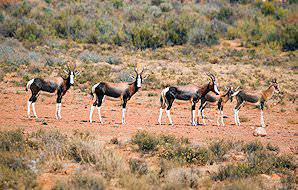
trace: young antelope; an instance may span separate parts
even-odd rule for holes
[[[203,125],[206,125],[204,117],[204,110],[206,106],[206,105],[210,105],[214,106],[217,105],[217,109],[219,113],[217,121],[218,126],[223,125],[221,126],[225,126],[223,115],[223,109],[224,105],[228,102],[229,99],[232,103],[232,95],[234,92],[233,88],[231,87],[230,86],[227,90],[227,92],[219,96],[216,96],[209,93],[205,95],[206,96],[201,98],[201,102],[198,114],[198,118],[199,117],[201,116],[203,123]],[[236,90],[239,88],[235,89]]]
[[[255,105],[253,106],[259,105],[259,107],[261,111],[261,126],[264,127],[265,127],[264,118],[264,113],[263,113],[265,102],[269,100],[271,98],[275,91],[280,92],[278,84],[276,80],[277,79],[273,79],[269,87],[264,91],[262,91],[260,95],[255,94],[251,94],[245,91],[241,90],[236,91],[232,96],[236,96],[237,102],[237,104],[234,110],[234,114],[235,124],[239,126],[240,126],[239,113],[240,108],[244,105],[246,104],[251,105]]]

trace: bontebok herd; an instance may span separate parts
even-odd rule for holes
[[[199,118],[203,119],[201,124],[206,125],[204,110],[207,105],[216,106],[218,112],[217,123],[218,126],[225,126],[223,110],[225,105],[226,104],[236,98],[236,105],[234,109],[234,120],[236,125],[240,127],[239,112],[240,108],[246,104],[256,106],[258,106],[260,110],[260,123],[261,127],[265,127],[264,114],[263,109],[264,111],[265,102],[269,100],[275,92],[280,92],[276,78],[272,80],[268,88],[259,94],[249,92],[241,89],[240,87],[234,88],[232,86],[224,87],[225,90],[219,91],[218,81],[213,73],[206,73],[207,77],[209,77],[210,81],[202,86],[193,84],[182,86],[175,85],[166,87],[161,91],[159,99],[160,105],[159,113],[157,121],[158,124],[162,124],[162,119],[163,111],[165,111],[170,125],[175,125],[171,116],[171,109],[175,100],[189,101],[191,105],[190,120],[191,125],[195,126],[199,125]],[[98,118],[100,123],[103,123],[101,112],[103,101],[106,96],[115,98],[121,100],[122,110],[121,124],[126,124],[125,116],[127,103],[142,86],[142,84],[146,77],[143,78],[144,67],[139,71],[136,66],[134,68],[135,76],[133,76],[133,82],[129,83],[111,83],[104,81],[98,82],[91,87],[91,97],[96,99],[91,106],[89,114],[89,122],[93,124],[93,113],[95,108],[97,108]],[[27,106],[27,114],[30,119],[31,107],[32,105],[33,116],[37,118],[35,104],[40,93],[42,91],[50,93],[56,93],[57,97],[56,102],[56,118],[61,120],[61,108],[62,98],[74,83],[75,78],[79,73],[76,69],[76,64],[72,70],[68,66],[66,71],[64,70],[67,75],[66,77],[59,77],[52,79],[34,78],[29,81],[26,86],[26,90],[31,90],[31,96],[28,101]],[[196,105],[200,100],[200,106],[196,115]],[[199,84],[201,80],[199,77],[198,82]],[[142,114],[141,109],[139,114]]]

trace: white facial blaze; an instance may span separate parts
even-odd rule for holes
[[[141,79],[140,75],[138,75],[137,80],[137,87],[139,87],[140,89],[141,85]]]
[[[214,90],[217,94],[221,94],[220,93],[217,86],[216,82],[214,82]]]
[[[71,70],[70,79],[70,84],[74,84],[74,74]]]

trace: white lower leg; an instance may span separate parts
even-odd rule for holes
[[[264,127],[265,127],[264,118],[264,114],[262,110],[261,113],[261,126]]]
[[[237,120],[239,127],[240,125],[239,112],[239,110],[237,110],[237,111]]]
[[[201,110],[202,119],[203,125],[206,125],[204,114],[204,110]]]
[[[192,110],[192,125],[196,125],[195,116],[195,110]]]
[[[62,118],[61,115],[61,103],[57,103],[56,106],[56,117],[57,119],[61,119]]]
[[[161,121],[163,112],[163,108],[160,108],[159,116],[158,119],[158,123],[161,124]]]
[[[30,116],[30,107],[32,103],[31,101],[28,101],[27,106],[27,114],[29,118]]]
[[[234,109],[234,116],[235,124],[238,125],[237,114],[237,109]]]
[[[125,115],[126,109],[124,108],[122,108],[122,124],[125,124]]]
[[[35,108],[35,102],[32,103],[32,108],[34,116],[35,117],[37,118],[37,116]]]
[[[168,118],[171,125],[173,125],[173,122],[170,114],[170,110],[166,110],[166,113]]]
[[[223,111],[220,112],[221,119],[221,123],[224,127],[225,125],[224,120],[223,116],[224,118]]]
[[[92,119],[93,113],[95,106],[92,105],[90,109],[89,120],[90,123],[92,123]]]
[[[101,115],[101,107],[97,107],[98,112],[98,116],[100,120],[100,123],[103,123]]]

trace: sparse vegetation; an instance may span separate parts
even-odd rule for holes
[[[165,188],[199,188],[208,187],[208,184],[201,183],[206,176],[214,180],[226,181],[224,187],[242,187],[251,177],[263,174],[276,174],[283,175],[280,184],[286,189],[295,188],[295,180],[292,173],[298,167],[291,155],[278,155],[272,152],[272,148],[262,149],[254,147],[261,147],[260,143],[253,142],[245,144],[246,159],[230,164],[227,151],[242,151],[232,146],[232,142],[216,141],[207,146],[197,147],[184,138],[180,139],[170,135],[154,135],[148,132],[137,132],[133,138],[134,140],[122,146],[113,146],[109,143],[98,146],[97,141],[89,132],[81,132],[77,130],[67,136],[57,131],[48,131],[40,130],[26,135],[20,130],[7,132],[0,132],[0,172],[5,174],[0,177],[1,188],[40,188],[37,177],[45,172],[50,172],[52,179],[52,189],[104,189],[108,187],[116,187],[132,189],[153,186]],[[136,142],[146,149],[137,149],[141,152],[154,150],[157,154],[147,154],[142,158],[137,155],[129,158],[122,154],[118,154],[117,151],[127,151],[126,147],[135,146]],[[219,170],[211,173],[200,172],[211,165],[214,159],[220,165]],[[143,143],[148,144],[155,143],[154,149],[150,146],[143,146]],[[131,148],[130,152],[135,154],[135,150]],[[216,187],[222,187],[222,184],[217,184]],[[255,187],[258,183],[250,183]],[[73,165],[67,170],[69,164]],[[60,177],[62,172],[64,178]]]

